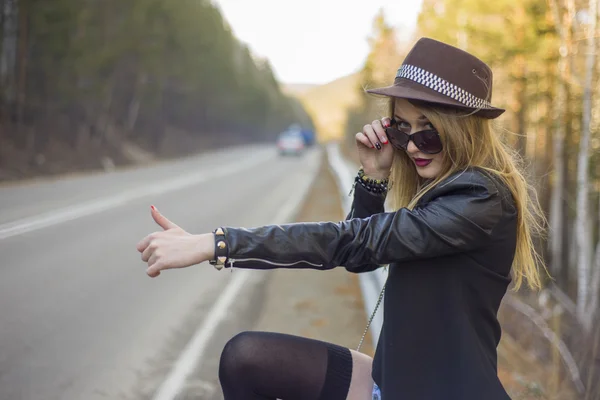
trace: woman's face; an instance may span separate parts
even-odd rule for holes
[[[425,130],[435,129],[423,114],[414,106],[408,101],[404,99],[395,99],[394,103],[394,114],[393,118],[397,121],[397,129],[408,134],[413,134],[420,131]],[[443,150],[436,154],[429,154],[423,153],[410,139],[406,151],[408,155],[412,160],[420,177],[427,179],[435,178],[441,173],[442,169]]]

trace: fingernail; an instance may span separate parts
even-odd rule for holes
[[[381,150],[381,144],[378,142],[377,143],[376,141],[375,146],[378,150]]]
[[[385,144],[388,142],[387,139],[388,138],[382,137],[381,136],[381,141]]]
[[[385,121],[384,123],[384,127],[386,127],[386,128],[390,126],[390,121]]]
[[[154,211],[156,211],[156,209],[154,205],[151,205],[151,209]]]

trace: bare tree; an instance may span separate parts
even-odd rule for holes
[[[16,68],[17,34],[17,5],[15,0],[4,0],[0,11],[2,14],[2,48],[0,54],[0,79],[5,97],[5,101],[13,101],[8,96],[14,95],[14,76]]]
[[[550,0],[551,9],[560,39],[556,97],[554,102],[553,161],[554,176],[550,206],[550,214],[549,218],[550,224],[549,249],[551,260],[551,271],[554,276],[558,276],[562,268],[567,268],[560,264],[563,259],[563,228],[563,209],[562,205],[565,192],[565,164],[564,153],[565,131],[564,121],[569,79],[569,61],[571,42],[571,31],[575,10],[574,0],[567,0],[566,8],[568,12],[562,13],[562,8],[557,0]]]
[[[590,23],[588,30],[584,88],[582,111],[582,128],[578,158],[577,187],[577,219],[575,235],[576,239],[578,282],[577,309],[578,317],[588,329],[590,324],[586,324],[586,315],[589,298],[591,262],[592,250],[589,202],[589,152],[591,132],[592,102],[592,88],[596,49],[595,37],[596,33],[598,0],[589,0],[588,13]]]
[[[598,314],[598,310],[600,293],[600,238],[596,246],[594,265],[590,285],[589,299],[585,324],[588,331],[589,332],[593,324],[595,318]],[[599,198],[598,211],[600,216],[600,196]]]

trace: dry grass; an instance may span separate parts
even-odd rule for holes
[[[579,398],[573,390],[569,381],[565,375],[557,379],[556,368],[550,363],[542,363],[532,352],[525,348],[513,337],[504,332],[498,351],[498,375],[513,400],[531,400],[535,399],[548,400],[575,400]]]

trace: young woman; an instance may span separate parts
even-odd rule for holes
[[[362,167],[356,178],[352,211],[345,221],[266,226],[250,229],[222,227],[209,234],[190,235],[153,209],[151,214],[164,231],[148,235],[137,246],[148,266],[147,274],[155,278],[163,269],[187,267],[208,260],[218,268],[231,267],[261,269],[280,268],[308,268],[323,270],[341,266],[357,274],[390,264],[386,289],[383,326],[374,360],[363,354],[325,342],[275,333],[244,332],[231,339],[223,351],[219,373],[225,399],[282,399],[365,400],[371,398],[421,400],[503,400],[509,398],[498,378],[496,348],[502,335],[496,313],[512,278],[518,288],[524,280],[532,289],[540,286],[536,254],[531,241],[542,217],[512,154],[492,129],[491,121],[505,111],[491,106],[492,72],[482,61],[464,51],[425,37],[417,42],[403,63],[392,86],[369,91],[390,97],[390,117],[374,121],[355,136]],[[385,213],[384,204],[387,198],[395,211]]]

